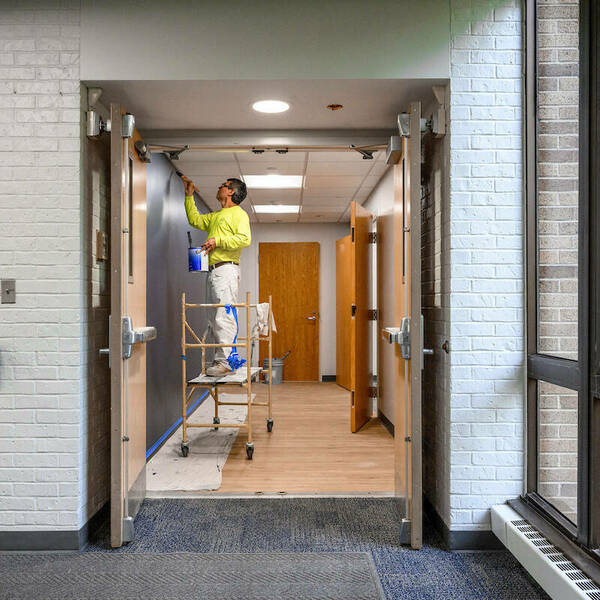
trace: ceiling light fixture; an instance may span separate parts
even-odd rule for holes
[[[260,213],[265,214],[265,213],[282,214],[298,214],[300,207],[297,205],[258,205],[254,204],[254,209],[256,213]]]
[[[343,106],[344,105],[340,104],[333,103],[328,105],[327,106],[326,108],[332,111],[342,110]]]
[[[271,173],[266,175],[245,175],[244,180],[248,188],[261,189],[295,189],[302,188],[303,182],[303,175],[283,175]]]
[[[265,100],[261,101],[258,101],[253,104],[252,107],[255,111],[265,113],[281,113],[289,110],[290,106],[289,104],[283,101],[277,100]]]

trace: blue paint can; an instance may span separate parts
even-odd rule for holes
[[[205,251],[198,247],[191,247],[188,249],[189,265],[189,271],[192,272],[204,271],[208,271],[208,255]]]

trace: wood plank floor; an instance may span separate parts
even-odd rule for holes
[[[223,470],[223,480],[219,492],[284,492],[293,493],[392,492],[394,484],[394,457],[393,438],[377,418],[372,420],[357,433],[350,433],[349,393],[334,383],[290,383],[273,386],[273,409],[274,427],[272,433],[266,431],[266,407],[254,408],[254,456],[252,461],[246,459],[245,446],[247,439],[245,431],[239,433]],[[266,399],[266,385],[252,386],[258,400]]]

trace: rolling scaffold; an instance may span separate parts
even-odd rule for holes
[[[273,330],[272,299],[269,295],[267,324],[268,332],[266,336],[260,336],[260,329],[256,327],[256,336],[251,333],[251,309],[257,309],[260,305],[250,303],[250,293],[246,292],[246,303],[230,304],[198,304],[186,303],[185,293],[182,293],[181,315],[182,327],[182,437],[181,449],[182,456],[187,457],[189,453],[187,429],[192,427],[217,429],[222,428],[247,428],[248,438],[245,446],[247,458],[252,459],[254,448],[252,433],[253,422],[252,409],[257,406],[264,406],[268,407],[267,429],[270,433],[273,427],[272,408],[272,336]],[[223,307],[227,310],[242,309],[246,311],[246,337],[239,337],[231,344],[206,343],[206,333],[201,339],[187,322],[186,311],[190,309],[214,309]],[[246,364],[229,374],[219,377],[206,376],[206,349],[219,347],[235,349],[239,347],[246,348]],[[194,391],[199,388],[208,388],[215,404],[213,423],[187,423],[187,413]],[[247,406],[247,422],[242,424],[220,423],[219,406]],[[268,366],[267,370],[251,366],[251,347],[254,340],[268,343]],[[219,386],[233,385],[247,388],[247,402],[224,402],[219,400]],[[202,352],[201,375],[188,381],[186,363],[187,350],[200,348]],[[266,402],[252,401],[252,381],[257,380],[260,372],[268,373],[268,389]],[[186,334],[189,334],[194,341],[188,344]]]

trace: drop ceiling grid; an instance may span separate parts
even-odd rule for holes
[[[182,155],[179,166],[196,184],[204,201],[215,211],[219,208],[215,195],[219,184],[228,177],[266,174],[273,172],[280,174],[300,174],[304,176],[304,186],[299,190],[249,190],[247,209],[253,222],[290,222],[290,216],[284,215],[268,216],[264,213],[256,214],[255,206],[261,204],[298,204],[300,208],[298,215],[291,215],[291,221],[304,222],[311,220],[325,222],[343,222],[351,201],[364,202],[387,168],[381,151],[375,153],[373,160],[363,160],[359,153],[323,151],[277,153],[267,152],[260,154],[211,151],[191,151]]]

